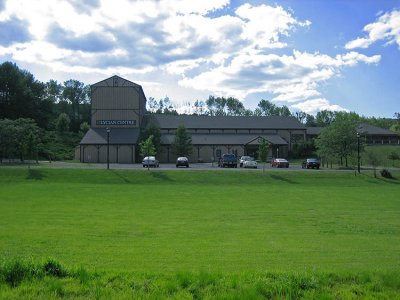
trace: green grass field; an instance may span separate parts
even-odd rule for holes
[[[129,298],[135,295],[146,298],[234,298],[236,294],[240,298],[321,298],[351,298],[359,292],[365,296],[393,298],[400,298],[400,181],[372,177],[369,173],[354,177],[354,172],[332,172],[311,170],[307,172],[195,171],[186,170],[166,171],[69,170],[12,168],[1,167],[0,172],[0,252],[3,274],[16,263],[33,264],[36,270],[45,259],[53,258],[68,270],[70,277],[55,278],[44,275],[25,279],[17,288],[7,285],[6,275],[0,276],[0,296],[20,298],[23,293],[36,295],[40,298],[52,297],[91,298]],[[135,278],[141,289],[135,291],[129,278]],[[82,273],[89,274],[90,280],[82,280]],[[189,289],[197,285],[197,295]],[[149,282],[149,288],[143,289],[144,282]],[[303,279],[306,288],[301,288]]]

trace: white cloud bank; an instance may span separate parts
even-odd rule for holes
[[[386,41],[386,44],[392,44],[396,43],[400,49],[400,10],[394,10],[391,12],[386,13],[379,17],[377,21],[373,23],[366,25],[363,30],[367,33],[367,37],[358,38],[347,43],[345,46],[346,49],[364,48],[368,48],[372,44],[376,42],[381,40]]]
[[[186,96],[191,102],[196,90],[224,96],[233,96],[242,99],[253,93],[264,92],[273,94],[272,101],[287,103],[293,108],[312,113],[322,109],[346,109],[339,106],[331,105],[327,99],[323,98],[319,90],[320,85],[335,76],[340,75],[342,69],[362,63],[375,64],[381,59],[378,55],[369,57],[356,52],[341,54],[334,57],[324,54],[303,52],[292,50],[290,55],[273,54],[276,49],[288,48],[286,41],[292,32],[299,28],[311,26],[311,21],[298,21],[292,13],[280,6],[242,4],[232,12],[229,0],[204,0],[200,1],[172,0],[151,1],[107,0],[80,1],[76,0],[5,0],[4,10],[0,12],[0,25],[6,26],[16,19],[26,25],[25,41],[18,39],[0,43],[0,57],[10,57],[19,62],[43,65],[54,73],[67,73],[76,78],[76,74],[85,74],[133,76],[135,81],[146,82],[160,90],[175,80],[173,88],[192,92]],[[396,11],[379,19],[392,25],[385,38],[398,37]],[[371,29],[369,40],[378,35]]]

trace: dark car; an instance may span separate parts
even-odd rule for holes
[[[233,154],[224,154],[220,159],[218,163],[218,166],[224,168],[224,167],[228,167],[237,168],[237,159],[235,155]]]
[[[311,169],[309,168],[315,169],[313,168],[319,169],[320,167],[320,161],[318,159],[314,158],[309,158],[302,162],[302,168]]]
[[[176,166],[177,168],[183,166],[181,167],[185,167],[188,168],[189,166],[189,162],[187,157],[178,157],[176,161]]]

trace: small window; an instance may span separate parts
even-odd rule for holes
[[[113,86],[116,87],[118,86],[118,78],[114,78],[113,82]]]
[[[221,158],[221,155],[222,153],[220,149],[217,149],[216,152],[216,156],[217,158]]]

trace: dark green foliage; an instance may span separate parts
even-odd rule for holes
[[[356,153],[358,145],[357,134],[357,129],[359,125],[359,117],[353,113],[342,113],[337,112],[334,121],[331,122],[329,126],[325,127],[315,141],[316,146],[318,150],[318,155],[326,160],[339,159],[342,163],[344,161],[346,168],[348,165],[348,159]],[[360,151],[362,151],[364,145],[360,144]],[[327,119],[330,119],[330,116],[326,116]]]
[[[192,140],[184,125],[181,125],[177,128],[174,140],[171,146],[172,146],[173,152],[178,156],[188,156],[192,151]]]
[[[11,120],[8,119],[0,120],[0,158],[20,158],[22,161],[27,158],[32,159],[37,159],[37,155],[39,150],[40,144],[39,129],[34,120],[30,119],[21,119]]]
[[[390,171],[386,169],[382,169],[380,172],[380,173],[382,177],[392,179],[393,177]]]
[[[261,100],[258,105],[258,107],[255,112],[255,115],[262,116],[284,116],[288,117],[292,115],[288,107],[284,105],[284,106],[281,107],[277,106],[268,100]]]
[[[316,149],[314,140],[308,140],[306,141],[300,141],[300,143],[293,144],[292,149],[290,152],[290,157],[293,158],[304,158],[308,157],[315,156]]]
[[[79,127],[82,121],[88,121],[83,119],[82,114],[80,110],[82,104],[89,103],[89,86],[86,86],[81,82],[77,80],[71,80],[64,81],[64,88],[62,94],[63,99],[68,101],[71,105],[72,109],[71,122],[72,129],[75,133],[79,131]]]
[[[45,98],[45,85],[34,78],[32,74],[24,70],[19,69],[16,64],[9,62],[0,63],[0,119],[5,118],[14,120],[20,118],[27,118],[35,120],[38,125],[43,128],[47,128],[52,115],[52,103]]]
[[[60,277],[64,277],[68,274],[67,273],[61,265],[60,263],[53,259],[48,259],[48,260],[44,262],[43,267],[44,274],[49,276]]]
[[[58,132],[63,133],[69,131],[70,124],[71,122],[69,116],[65,113],[61,113],[58,117],[56,121],[56,128]]]
[[[396,160],[400,160],[400,155],[398,153],[393,151],[394,152],[392,152],[388,155],[388,159],[391,160],[392,160],[392,166],[394,166],[394,161]]]
[[[19,260],[13,260],[3,264],[0,269],[1,270],[1,274],[0,274],[5,283],[6,283],[11,286],[14,287],[18,285],[26,278],[30,276],[31,276],[31,266],[30,266],[25,262],[23,262]]]
[[[151,123],[146,128],[142,129],[141,130],[139,140],[139,144],[144,141],[148,139],[150,136],[154,136],[153,137],[152,141],[155,148],[156,153],[160,153],[161,149],[161,131],[158,125]]]
[[[142,157],[151,156],[155,156],[157,153],[155,147],[153,143],[153,137],[151,134],[146,140],[142,141],[139,145],[140,150],[140,154]]]

